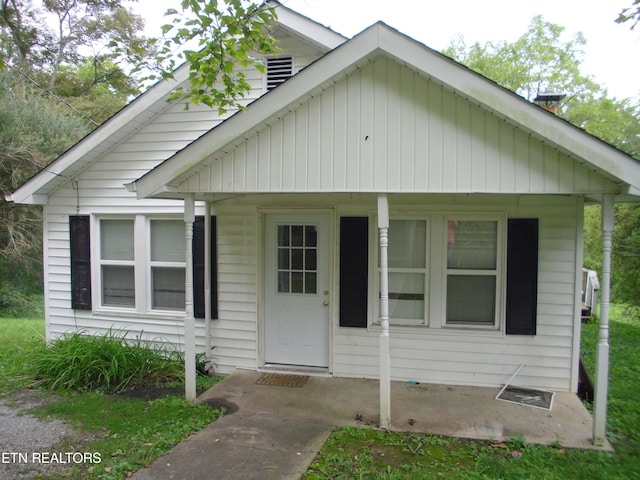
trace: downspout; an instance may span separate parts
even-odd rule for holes
[[[195,219],[195,204],[192,195],[184,198],[184,213],[186,250],[185,283],[185,312],[184,335],[185,387],[185,394],[186,400],[191,402],[195,401],[196,395],[196,373],[195,350],[195,327],[193,285],[193,226]]]
[[[388,200],[386,195],[378,195],[378,220],[380,251],[380,322],[381,326],[380,343],[380,428],[385,429],[390,428],[390,348],[389,325],[389,303],[388,280],[388,237],[389,221]]]
[[[612,195],[603,195],[602,204],[602,267],[601,300],[598,343],[596,349],[596,378],[594,394],[594,410],[593,443],[600,446],[605,444],[609,365],[609,321],[610,297],[612,241],[614,222],[614,204]]]

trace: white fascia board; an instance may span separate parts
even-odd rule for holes
[[[278,3],[275,7],[277,15],[277,24],[293,35],[325,51],[332,50],[349,39],[329,28]]]
[[[246,110],[238,112],[162,163],[134,182],[138,199],[156,196],[162,198],[162,186],[177,183],[193,168],[226,146],[234,144],[259,130],[259,126],[290,111],[290,106],[300,104],[313,93],[335,83],[334,78],[344,75],[351,68],[357,68],[358,64],[378,49],[378,33],[375,25],[360,34],[310,65],[289,79],[284,84],[249,104]]]
[[[66,172],[85,156],[90,153],[103,143],[108,143],[118,132],[157,102],[163,100],[176,86],[187,78],[188,71],[185,64],[174,71],[174,78],[161,81],[147,90],[109,119],[86,136],[55,160],[44,168],[11,194],[11,200],[16,203],[37,204],[46,204],[47,195],[40,190],[56,180],[62,182],[69,180],[69,176]]]
[[[640,187],[640,162],[610,145],[508,90],[499,86],[488,79],[447,57],[434,51],[388,27],[380,29],[381,41],[381,49],[390,55],[406,63],[408,68],[417,69],[425,76],[438,80],[452,89],[459,95],[484,109],[489,110],[508,121],[516,124],[536,135],[582,159],[598,169],[635,188]]]

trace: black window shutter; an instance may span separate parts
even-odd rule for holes
[[[70,250],[71,282],[71,303],[72,309],[87,310],[91,310],[92,306],[91,299],[91,263],[90,240],[90,218],[87,214],[82,216],[69,216]]]
[[[205,262],[205,227],[204,216],[196,216],[193,228],[193,277],[194,299],[194,318],[205,318],[205,292],[204,288]],[[213,319],[218,318],[217,291],[217,258],[216,225],[216,217],[212,215],[211,220],[211,303],[212,310],[211,315]]]
[[[538,219],[509,219],[508,224],[507,267],[506,314],[506,333],[516,335],[536,335],[537,299],[538,259]]]
[[[340,222],[340,327],[354,327],[367,328],[368,277],[368,217],[341,217]]]

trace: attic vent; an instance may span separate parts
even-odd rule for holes
[[[288,79],[293,74],[293,64],[291,55],[286,57],[268,58],[267,61],[267,90],[270,90],[276,87]]]

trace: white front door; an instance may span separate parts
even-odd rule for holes
[[[329,357],[329,220],[328,214],[268,214],[265,219],[265,304],[264,355],[265,363],[302,366],[328,367]]]

